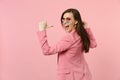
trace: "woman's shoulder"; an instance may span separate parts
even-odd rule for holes
[[[64,37],[61,39],[68,41],[74,41],[80,39],[80,36],[76,33],[78,32],[74,32],[70,33],[66,33]]]
[[[73,35],[69,33],[65,33],[65,34],[62,38],[62,40],[69,41],[73,41],[74,40]]]

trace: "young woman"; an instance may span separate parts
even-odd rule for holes
[[[94,37],[93,36],[91,31],[82,20],[79,11],[77,9],[73,9],[71,8],[64,11],[61,17],[61,23],[66,32],[67,32],[65,36],[54,46],[49,46],[47,39],[46,30],[48,27],[46,22],[44,21],[39,23],[39,28],[38,35],[42,50],[45,55],[52,55],[56,53],[58,54],[58,73],[58,80],[90,80],[92,79],[91,74],[88,67],[86,60],[85,62],[84,53],[90,52],[89,51],[90,48],[95,48],[97,45]]]

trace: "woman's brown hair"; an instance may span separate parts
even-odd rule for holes
[[[81,38],[82,44],[82,50],[86,52],[85,53],[89,52],[90,42],[90,40],[88,34],[85,29],[84,26],[84,21],[83,23],[79,12],[77,9],[75,9],[71,8],[66,10],[62,13],[61,20],[61,25],[62,23],[63,15],[66,13],[72,13],[75,20],[79,22],[76,24],[76,30],[78,34]]]

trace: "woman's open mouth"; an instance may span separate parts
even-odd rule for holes
[[[68,30],[69,29],[69,25],[67,25],[66,27],[65,25],[65,30]]]
[[[68,25],[64,27],[69,27],[69,25]]]

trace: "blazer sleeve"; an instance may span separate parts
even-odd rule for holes
[[[90,40],[90,48],[95,48],[97,45],[96,41],[92,33],[90,28],[87,28],[86,30],[89,36]]]
[[[61,39],[57,44],[53,46],[49,46],[46,33],[46,30],[42,30],[44,31],[38,31],[37,33],[39,40],[42,51],[44,55],[51,55],[57,53],[59,53],[63,51],[68,50],[73,43],[72,35],[68,34]]]

